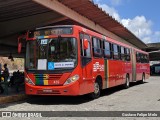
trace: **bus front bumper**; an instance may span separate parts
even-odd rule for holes
[[[25,93],[28,95],[59,95],[64,96],[62,95],[67,96],[75,96],[79,95],[79,82],[77,81],[68,85],[60,86],[37,86],[31,85],[27,83],[25,85]]]

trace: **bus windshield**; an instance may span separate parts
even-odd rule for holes
[[[29,41],[27,42],[26,59],[26,69],[29,70],[49,70],[66,69],[73,68],[76,66],[77,62],[77,42],[75,38],[67,37],[59,37],[55,38],[51,38],[45,39],[47,38],[42,39],[38,39],[34,41]]]

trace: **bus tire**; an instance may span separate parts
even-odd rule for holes
[[[94,84],[94,92],[93,92],[89,94],[89,98],[94,99],[99,98],[100,97],[101,89],[101,82],[98,80],[96,80]]]
[[[140,82],[142,85],[145,81],[145,76],[143,72],[142,79]]]
[[[126,76],[126,80],[124,86],[125,89],[129,88],[130,84],[129,77],[128,73]]]

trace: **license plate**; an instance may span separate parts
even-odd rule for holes
[[[46,93],[51,93],[53,91],[50,89],[44,89],[43,92]]]

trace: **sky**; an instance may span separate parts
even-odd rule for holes
[[[145,43],[153,43],[160,42],[160,13],[159,15],[160,7],[160,0],[93,0],[95,4],[96,4],[108,13],[114,18],[127,28]]]

